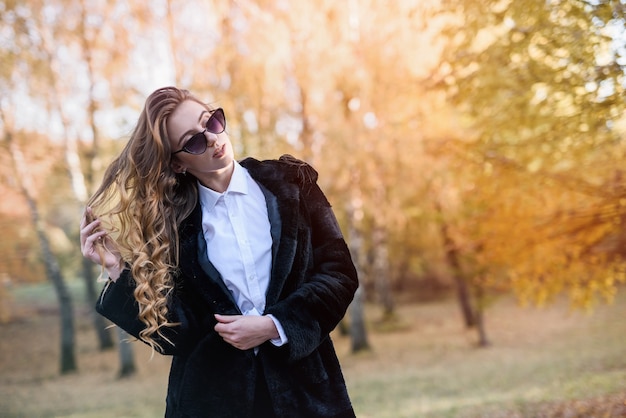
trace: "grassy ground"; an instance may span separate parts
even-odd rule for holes
[[[487,313],[487,325],[492,346],[481,349],[474,347],[474,333],[463,329],[456,305],[451,301],[400,307],[398,311],[402,326],[384,332],[372,325],[369,336],[372,351],[352,356],[349,339],[336,334],[334,338],[357,414],[359,418],[444,417],[626,417],[626,290],[624,288],[613,305],[598,307],[592,315],[569,311],[565,303],[559,303],[544,309],[520,308],[509,298],[498,301]],[[77,349],[79,373],[63,376],[58,375],[58,316],[47,285],[19,290],[13,299],[20,315],[12,322],[0,326],[0,417],[157,417],[163,415],[168,365],[168,359],[160,356],[150,357],[150,352],[141,343],[134,343],[138,372],[136,377],[117,379],[118,360],[116,351],[102,353],[98,351],[87,308],[77,307]],[[374,308],[368,308],[369,321],[374,325],[378,314]]]

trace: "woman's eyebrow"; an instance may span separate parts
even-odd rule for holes
[[[183,133],[178,142],[178,145],[180,145],[185,137],[189,134],[194,132],[195,131],[194,129],[190,129]],[[202,120],[204,116],[204,115],[208,113],[208,111],[204,110],[200,115],[198,121],[199,124]]]

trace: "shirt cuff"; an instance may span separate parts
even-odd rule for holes
[[[279,336],[278,338],[270,339],[269,341],[275,346],[279,347],[287,343],[288,339],[281,324],[280,323],[273,315],[269,314],[265,315],[268,316],[273,321],[278,332]]]

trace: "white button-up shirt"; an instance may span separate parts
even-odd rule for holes
[[[203,186],[198,183],[200,201],[202,208],[202,227],[207,246],[207,254],[209,259],[219,272],[243,315],[262,315],[265,309],[267,288],[269,283],[272,263],[272,239],[265,197],[258,184],[254,181],[245,168],[235,161],[233,174],[227,190],[223,193],[219,193]],[[270,341],[275,345],[279,346],[286,343],[287,339],[279,322],[272,315],[268,315],[274,322],[281,337]]]

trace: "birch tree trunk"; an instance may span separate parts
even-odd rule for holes
[[[5,133],[15,174],[20,190],[28,205],[31,217],[38,239],[47,277],[53,285],[58,299],[60,314],[60,329],[61,333],[60,344],[60,374],[66,374],[77,370],[77,366],[75,354],[75,336],[72,300],[64,280],[57,260],[52,252],[44,224],[39,212],[38,205],[33,193],[34,187],[21,151],[13,140],[11,131],[6,131]]]
[[[350,323],[351,349],[353,353],[369,350],[370,346],[368,340],[364,317],[364,287],[361,282],[362,278],[362,271],[361,264],[363,249],[363,239],[360,230],[358,226],[363,217],[362,201],[358,187],[358,181],[354,181],[353,195],[348,210],[348,220],[349,224],[348,228],[349,246],[352,257],[356,267],[360,283],[349,309],[351,322]],[[358,174],[353,174],[358,179]]]
[[[373,269],[377,295],[383,310],[382,316],[382,320],[385,321],[393,318],[395,313],[395,306],[391,290],[389,279],[389,265],[387,241],[387,233],[383,225],[378,225],[374,227],[372,236],[373,244],[374,258]]]

